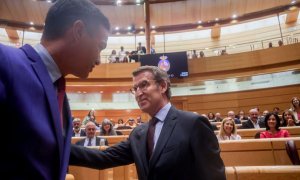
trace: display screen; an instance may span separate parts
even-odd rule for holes
[[[167,72],[170,78],[179,78],[188,77],[189,74],[188,71],[187,55],[186,52],[177,52],[173,53],[161,53],[153,54],[141,55],[140,58],[141,66],[143,66],[147,65],[156,66],[163,70]]]

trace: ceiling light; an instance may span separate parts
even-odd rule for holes
[[[119,27],[115,27],[115,30],[119,30]]]
[[[201,24],[203,22],[200,20],[196,23]]]
[[[130,30],[133,28],[130,26],[129,25],[127,29]]]
[[[232,16],[233,19],[237,18],[237,16],[238,15],[234,14]]]
[[[140,29],[143,29],[143,26],[140,26]]]
[[[34,24],[31,20],[30,25],[34,25]]]
[[[297,3],[296,2],[296,0],[294,0],[290,3],[293,4]]]
[[[117,0],[116,3],[119,7],[120,6],[122,2],[121,0]]]
[[[155,29],[157,27],[153,25],[152,28],[153,29]]]
[[[215,18],[215,21],[219,21],[219,18]]]

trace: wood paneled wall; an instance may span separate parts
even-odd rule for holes
[[[105,117],[115,122],[117,122],[119,118],[122,118],[124,122],[125,123],[129,118],[133,118],[135,119],[139,116],[141,116],[144,121],[148,120],[148,115],[144,113],[140,112],[142,111],[138,109],[133,109],[135,110],[96,110],[95,117],[96,115],[96,121],[99,123],[101,123]],[[87,117],[87,115],[89,111],[87,110],[73,110],[72,112],[72,116],[80,119],[83,120],[86,115]]]

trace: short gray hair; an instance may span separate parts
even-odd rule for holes
[[[134,77],[138,75],[143,72],[147,71],[152,73],[154,77],[154,80],[158,83],[162,82],[166,82],[167,86],[167,89],[165,93],[168,99],[170,100],[171,98],[171,92],[170,85],[171,85],[169,77],[167,73],[156,66],[142,66],[136,69],[136,70],[132,72],[132,74]]]

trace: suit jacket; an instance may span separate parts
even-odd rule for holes
[[[250,119],[248,120],[247,121],[242,123],[242,125],[241,129],[249,129],[254,128],[254,126]],[[258,123],[260,127],[261,128],[265,128],[265,124],[262,122],[258,121]]]
[[[75,145],[71,146],[70,165],[79,165],[88,167],[101,169],[130,164],[134,162],[136,166],[139,180],[225,180],[225,173],[223,161],[220,157],[220,151],[217,139],[208,120],[204,117],[199,116],[193,113],[181,111],[171,107],[166,118],[154,151],[152,157],[148,161],[147,154],[147,134],[149,123],[144,123],[134,129],[127,140],[120,143],[104,151],[85,149]]]
[[[0,109],[1,119],[5,126],[0,132],[0,136],[4,137],[1,142],[6,145],[1,148],[2,152],[0,156],[0,173],[2,177],[9,177],[9,179],[36,179],[53,180],[53,179],[64,180],[67,170],[70,149],[72,126],[70,113],[66,97],[63,111],[64,121],[64,129],[62,129],[56,91],[45,65],[37,53],[30,45],[26,45],[19,49],[2,45],[0,43]]]
[[[86,132],[82,129],[80,131],[80,137],[85,136],[86,136]],[[75,133],[73,129],[72,133],[72,137],[75,137]]]
[[[105,145],[108,146],[108,142],[107,139],[98,137],[96,137],[96,146],[100,146],[100,140],[103,139],[105,140]],[[82,139],[76,142],[76,145],[84,146],[84,143],[86,138],[85,138],[83,139]]]

